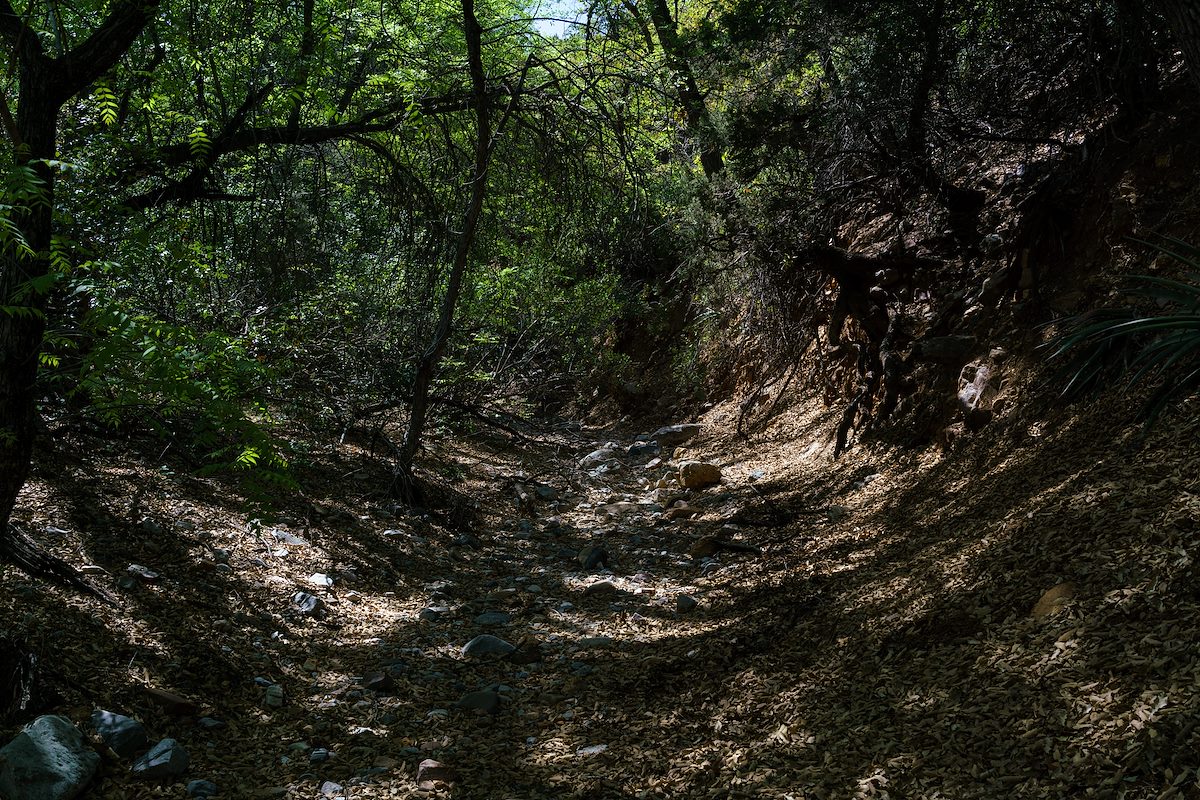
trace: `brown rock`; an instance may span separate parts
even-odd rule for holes
[[[506,659],[516,664],[526,665],[538,662],[542,660],[542,656],[540,647],[540,643],[536,638],[530,637],[525,637],[517,642],[516,650],[506,656]]]
[[[686,488],[702,488],[720,483],[722,477],[720,468],[713,464],[697,461],[686,461],[680,464],[679,479],[680,484]]]
[[[665,517],[670,520],[695,517],[703,513],[701,509],[690,507],[685,501],[678,501],[674,506],[665,512]]]
[[[584,596],[592,596],[596,597],[609,596],[617,593],[617,588],[611,581],[601,581],[590,585],[583,592]]]
[[[595,546],[589,546],[582,549],[578,554],[577,559],[584,570],[590,571],[596,569],[601,566],[607,567],[611,567],[609,555],[603,548]]]
[[[418,765],[417,782],[423,788],[431,788],[435,782],[452,783],[459,779],[455,768],[432,759],[425,759]]]
[[[1045,592],[1033,608],[1031,614],[1036,618],[1042,618],[1056,613],[1075,596],[1075,585],[1070,582],[1064,582],[1053,587]]]

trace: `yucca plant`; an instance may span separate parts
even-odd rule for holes
[[[1129,387],[1149,379],[1159,382],[1139,414],[1148,429],[1165,409],[1200,391],[1200,248],[1175,238],[1164,237],[1146,244],[1194,269],[1183,281],[1144,275],[1131,277],[1131,285],[1126,291],[1132,302],[1123,306],[1099,309],[1062,320],[1063,331],[1045,346],[1052,350],[1050,359],[1067,358],[1061,373],[1067,381],[1061,394],[1069,399],[1104,388],[1114,380],[1127,375]]]

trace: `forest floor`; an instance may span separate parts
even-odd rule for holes
[[[793,798],[1200,797],[1200,585],[1193,562],[1200,536],[1200,417],[1193,406],[1166,420],[1138,451],[1128,405],[1113,399],[1070,409],[1014,411],[946,452],[863,444],[832,460],[832,411],[786,404],[749,441],[734,436],[735,403],[705,413],[700,434],[661,458],[621,456],[616,470],[579,467],[579,459],[609,440],[628,447],[638,431],[567,426],[518,442],[486,435],[441,440],[426,455],[445,494],[429,511],[397,509],[378,499],[389,478],[383,461],[352,442],[316,451],[301,477],[303,496],[281,492],[277,514],[249,517],[235,489],[93,441],[62,439],[41,458],[16,520],[118,595],[116,607],[34,583],[12,569],[0,573],[0,626],[33,643],[51,670],[62,712],[84,727],[96,707],[131,715],[189,750],[192,765],[178,784],[148,785],[131,779],[127,762],[109,752],[88,797],[185,797],[184,782],[207,778],[230,798],[525,798],[716,797]],[[721,485],[683,491],[672,481],[680,461],[695,458],[721,466]],[[518,647],[508,656],[463,654],[465,644],[488,633]],[[705,534],[762,550],[691,555]],[[609,558],[586,569],[579,551],[601,547]],[[268,684],[282,687],[282,707],[267,705]],[[691,511],[668,510],[680,498]]]

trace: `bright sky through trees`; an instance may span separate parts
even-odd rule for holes
[[[571,24],[568,20],[579,20],[582,16],[582,12],[576,0],[544,0],[531,6],[531,15],[538,18],[535,27],[538,32],[545,36],[560,37],[566,34]]]

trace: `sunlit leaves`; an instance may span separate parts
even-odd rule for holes
[[[199,159],[204,159],[211,153],[213,142],[203,125],[199,124],[187,135],[188,148],[193,157]]]
[[[96,112],[102,124],[106,127],[114,126],[118,120],[119,103],[116,95],[109,83],[100,81],[93,89],[93,99],[96,105]]]

